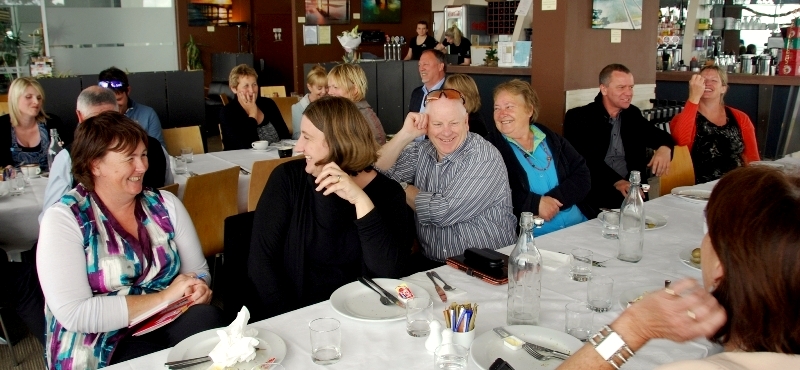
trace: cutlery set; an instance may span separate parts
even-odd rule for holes
[[[571,355],[566,353],[558,351],[531,343],[529,343],[517,338],[524,343],[522,348],[533,357],[540,361],[545,361],[554,358],[562,360],[565,360]],[[503,327],[498,327],[493,329],[494,332],[504,339],[512,335],[505,330]]]
[[[374,291],[380,296],[380,300],[383,305],[389,306],[393,304],[401,308],[405,309],[404,303],[395,297],[395,296],[384,289],[370,278],[368,277],[359,277],[357,280]]]

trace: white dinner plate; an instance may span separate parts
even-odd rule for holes
[[[663,216],[659,214],[651,213],[646,213],[646,221],[645,230],[654,230],[664,228],[667,224],[667,219]],[[646,224],[653,224],[653,227],[650,227]]]
[[[253,148],[251,148],[252,151],[261,153],[265,153],[271,151],[276,150],[276,148],[271,146],[268,146],[267,149],[261,150]]]
[[[681,261],[682,262],[686,265],[694,269],[699,270],[701,269],[701,265],[697,263],[692,262],[691,259],[691,254],[695,247],[687,247],[679,252],[679,257]]]
[[[622,293],[619,298],[619,304],[622,310],[625,310],[627,307],[629,302],[632,302],[638,298],[647,294],[665,288],[662,286],[650,286],[646,287],[640,287],[629,289],[623,292]]]
[[[392,321],[404,319],[406,314],[404,309],[396,305],[385,306],[380,302],[378,294],[360,282],[356,281],[345,285],[333,292],[330,298],[331,305],[335,311],[344,316],[361,321]],[[394,279],[377,278],[373,280],[385,290],[397,297],[395,287],[404,282],[416,297],[430,297],[429,293],[421,287],[415,284]]]
[[[523,349],[513,350],[505,346],[503,340],[494,332],[490,330],[475,338],[470,347],[470,356],[475,364],[482,370],[487,370],[497,358],[501,358],[507,362],[515,369],[554,369],[564,362],[555,358],[543,362],[535,359]],[[581,348],[583,343],[574,337],[563,332],[538,326],[519,325],[504,327],[508,332],[524,341],[567,353],[573,354]]]
[[[214,347],[219,343],[220,339],[216,332],[222,329],[211,329],[191,336],[183,340],[170,350],[167,358],[167,362],[177,361],[207,356]],[[256,336],[259,340],[255,359],[249,362],[237,364],[227,369],[250,370],[255,366],[265,362],[271,357],[275,357],[275,362],[280,363],[286,355],[287,348],[285,342],[277,335],[263,328],[255,326],[247,326],[255,329],[259,332]],[[184,369],[191,370],[203,370],[208,369],[211,363],[207,362]]]
[[[707,203],[711,193],[711,190],[707,189],[700,189],[693,186],[683,186],[679,187],[676,187],[671,190],[671,194],[676,196],[683,200],[693,203],[703,204]]]

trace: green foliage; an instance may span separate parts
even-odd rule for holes
[[[202,61],[201,61],[199,45],[195,43],[191,34],[189,41],[184,45],[186,49],[187,55],[187,70],[202,70],[203,68]]]

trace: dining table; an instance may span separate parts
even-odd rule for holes
[[[33,178],[26,179],[26,185],[22,194],[18,195],[7,194],[0,197],[0,246],[7,254],[11,261],[20,261],[21,253],[32,248],[38,238],[39,230],[38,216],[43,208],[44,194],[47,183],[47,178],[40,176]]]
[[[635,264],[615,259],[619,241],[603,238],[601,221],[594,219],[535,238],[536,246],[545,253],[554,252],[568,254],[574,248],[584,248],[593,251],[595,261],[602,261],[603,267],[593,267],[592,274],[605,275],[613,279],[612,307],[609,311],[594,314],[593,329],[598,330],[615,319],[627,305],[618,301],[625,292],[641,290],[644,295],[646,287],[663,287],[665,280],[677,281],[686,278],[701,280],[701,271],[683,262],[679,256],[685,250],[699,247],[704,231],[704,202],[672,195],[667,195],[645,202],[645,215],[661,216],[667,221],[662,227],[645,230],[643,259]],[[433,367],[433,355],[426,351],[425,339],[409,336],[406,332],[405,320],[389,321],[364,321],[342,314],[334,308],[332,300],[327,300],[251,324],[254,328],[274,333],[286,343],[286,353],[281,362],[286,369],[302,369],[317,368],[311,358],[309,322],[317,318],[332,317],[341,322],[341,361],[326,367],[332,369],[429,369]],[[493,285],[446,265],[434,269],[448,284],[457,288],[456,294],[447,291],[447,304],[440,301],[432,283],[422,272],[401,279],[422,288],[434,299],[433,313],[438,315],[452,302],[478,304],[479,310],[475,324],[476,340],[503,342],[491,329],[506,325],[507,285]],[[568,303],[586,300],[587,282],[573,281],[569,276],[569,262],[545,259],[542,271],[542,285],[538,326],[564,333],[565,307]],[[652,369],[659,365],[681,360],[702,358],[720,351],[719,347],[702,338],[683,343],[659,340],[650,341],[625,365],[625,369]],[[108,369],[163,369],[172,348],[157,352],[108,367]],[[530,366],[515,366],[518,370],[555,368],[560,360],[540,362],[530,357]],[[481,353],[481,362],[494,361],[494,357],[508,356],[509,352]],[[485,369],[470,357],[467,369]],[[501,253],[510,254],[514,245],[499,249]],[[473,357],[486,350],[472,346]],[[374,304],[380,304],[376,295]]]

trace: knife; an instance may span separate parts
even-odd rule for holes
[[[398,300],[395,296],[384,289],[379,285],[372,280],[371,278],[364,276],[364,279],[369,282],[378,289],[390,300],[396,305],[404,309],[406,308],[402,301]]]
[[[525,341],[517,337],[521,341],[530,346],[536,350],[546,352],[552,354],[553,356],[562,360],[566,360],[570,356],[569,354],[554,350],[531,343]],[[512,335],[506,331],[503,327],[497,327],[492,330],[502,338],[505,338]]]
[[[447,297],[445,293],[441,287],[437,284],[432,275],[431,272],[426,272],[426,276],[428,276],[433,283],[436,291],[440,298],[443,303],[447,303]]]

